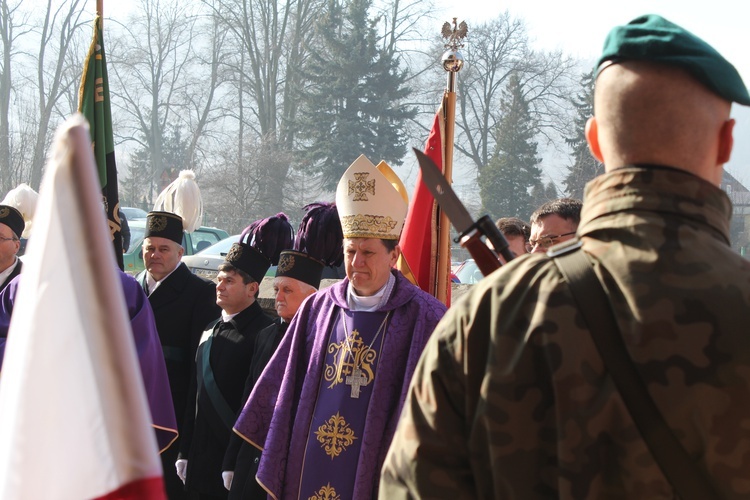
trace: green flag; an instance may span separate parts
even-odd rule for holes
[[[97,16],[94,22],[94,29],[92,41],[84,66],[79,92],[79,110],[89,122],[94,155],[96,162],[111,235],[117,260],[121,270],[123,266],[123,255],[119,209],[118,187],[111,114],[111,107],[102,31],[101,17]]]

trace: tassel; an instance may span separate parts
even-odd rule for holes
[[[295,250],[302,252],[322,262],[326,266],[339,267],[343,262],[343,233],[337,209],[335,203],[316,202],[303,207],[306,212],[299,226],[296,237]]]
[[[164,211],[176,214],[183,219],[183,228],[186,232],[191,233],[201,225],[203,214],[203,205],[200,190],[195,180],[195,173],[191,170],[182,170],[177,178],[159,194],[154,205],[154,211]]]
[[[28,239],[30,234],[38,197],[38,193],[31,188],[27,184],[23,183],[18,186],[7,193],[7,194],[0,204],[11,206],[17,209],[21,214],[25,222],[24,232],[20,237]]]
[[[292,248],[294,239],[294,230],[289,221],[287,216],[283,213],[278,213],[277,215],[256,221],[251,224],[241,233],[240,241],[256,250],[271,261],[272,265],[277,265],[278,263],[281,251]]]

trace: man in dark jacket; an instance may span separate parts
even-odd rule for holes
[[[284,335],[288,326],[304,299],[316,292],[323,267],[321,263],[298,252],[289,251],[283,253],[273,284],[276,311],[279,316],[272,324],[258,333],[250,369],[250,374],[247,378],[243,400],[248,398],[256,382]],[[230,490],[229,499],[266,499],[266,493],[260,486],[255,479],[260,455],[260,451],[233,433],[224,460],[222,471],[225,489]],[[317,276],[304,280],[305,268],[318,267]],[[291,267],[284,262],[289,262],[289,256],[294,256]]]
[[[23,232],[25,225],[24,219],[20,212],[15,208],[8,205],[0,205],[0,290],[4,289],[13,278],[20,274],[22,264],[17,256],[20,246],[20,237]]]
[[[179,457],[175,465],[191,497],[205,500],[227,498],[227,492],[222,481],[222,461],[229,443],[236,416],[244,404],[243,391],[253,356],[257,333],[272,324],[271,318],[264,314],[257,300],[259,285],[271,265],[278,263],[279,253],[283,247],[291,245],[293,230],[284,214],[258,221],[249,227],[237,243],[232,246],[219,270],[215,301],[222,308],[221,318],[209,325],[204,332],[197,351],[195,367],[196,377],[191,383],[189,406],[195,409],[186,419]]]
[[[276,312],[279,316],[272,324],[258,333],[249,373],[245,386],[243,401],[247,400],[256,382],[274,353],[302,302],[319,288],[324,271],[328,268],[332,269],[343,262],[343,236],[336,206],[330,203],[318,202],[305,206],[306,214],[301,221],[293,249],[281,252],[273,284]],[[244,440],[237,433],[232,433],[222,468],[222,478],[230,500],[265,500],[268,495],[255,479],[261,452]]]
[[[215,288],[213,283],[194,275],[180,260],[184,250],[181,245],[183,236],[183,218],[168,212],[152,212],[148,214],[143,249],[143,256],[146,269],[137,276],[137,280],[148,296],[156,321],[157,329],[164,354],[179,433],[183,434],[182,424],[187,413],[194,411],[194,407],[187,405],[189,386],[193,369],[196,350],[201,334],[206,326],[220,315],[220,310],[215,301]],[[183,482],[178,478],[174,467],[179,448],[179,440],[161,455],[166,489],[169,499],[186,498]]]

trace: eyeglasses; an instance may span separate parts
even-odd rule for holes
[[[527,252],[531,252],[537,245],[543,247],[541,248],[546,249],[554,245],[556,240],[562,237],[575,234],[575,231],[557,235],[547,235],[543,236],[536,240],[530,239],[526,245]]]
[[[18,238],[14,237],[9,237],[11,238],[5,237],[0,237],[0,241],[4,242],[5,241],[18,241]]]

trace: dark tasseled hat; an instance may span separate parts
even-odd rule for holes
[[[256,221],[249,225],[241,234],[240,241],[232,246],[226,257],[226,262],[250,275],[254,280],[260,283],[271,265],[278,264],[281,251],[292,247],[294,231],[285,214],[280,213],[275,216]]]
[[[343,261],[343,234],[339,217],[335,204],[331,203],[317,202],[304,207],[306,213],[301,222],[297,232],[294,249],[282,252],[276,273],[277,277],[285,276],[293,278],[308,284],[315,288],[319,287],[324,266],[339,266]]]
[[[25,222],[21,212],[14,207],[7,205],[0,205],[0,222],[8,226],[17,238],[20,238],[24,230]]]

